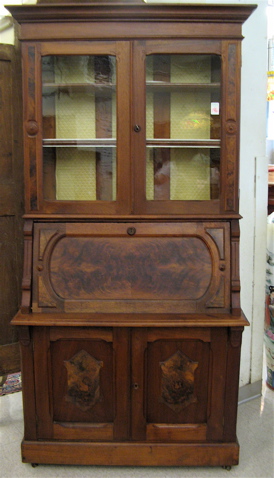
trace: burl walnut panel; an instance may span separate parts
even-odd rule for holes
[[[171,312],[194,312],[212,308],[228,310],[230,302],[230,276],[229,225],[225,223],[207,223],[155,224],[147,223],[121,224],[98,224],[36,224],[35,229],[33,300],[33,311],[107,312]]]

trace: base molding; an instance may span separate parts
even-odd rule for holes
[[[38,441],[24,441],[22,443],[22,459],[23,463],[74,465],[131,466],[230,466],[238,464],[239,456],[239,446],[237,442],[233,443],[141,443],[137,442],[131,443],[118,442],[112,443],[92,442],[74,442]]]

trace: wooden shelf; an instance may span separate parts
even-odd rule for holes
[[[147,147],[158,147],[175,148],[173,147],[180,148],[186,148],[190,147],[197,148],[203,147],[204,148],[220,148],[222,142],[218,139],[186,139],[188,140],[182,139],[162,139],[156,138],[158,139],[147,139],[146,143]]]
[[[199,148],[201,147],[206,148],[220,148],[221,142],[220,140],[210,139],[189,140],[179,139],[148,139],[146,142],[146,146],[149,147],[184,148],[190,148],[188,147]],[[106,138],[84,139],[79,140],[77,139],[66,139],[45,138],[43,141],[43,147],[58,147],[62,146],[71,147],[84,147],[88,146],[97,147],[116,147],[116,140],[112,138]]]
[[[80,139],[82,140],[74,139],[43,139],[43,146],[46,147],[86,147],[90,146],[95,148],[96,147],[116,147],[116,140],[112,138],[97,138],[93,139]]]
[[[183,83],[175,82],[177,83],[158,81],[147,81],[146,84],[147,89],[156,90],[157,92],[162,90],[166,92],[167,90],[174,91],[178,91],[182,92],[184,90],[219,90],[222,84],[218,83]]]
[[[92,89],[102,89],[113,90],[117,89],[115,84],[107,83],[87,83],[89,82],[83,83],[60,83],[50,82],[46,82],[42,84],[43,89],[49,88],[50,89],[54,89],[58,90],[63,89],[83,89],[87,88]]]

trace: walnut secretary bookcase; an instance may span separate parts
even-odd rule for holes
[[[236,436],[236,426],[241,334],[247,321],[240,309],[238,179],[240,80],[242,25],[255,6],[146,5],[139,1],[95,1],[74,4],[68,2],[8,7],[20,26],[23,67],[25,189],[25,245],[22,307],[12,322],[19,327],[21,343],[25,432],[22,444],[23,462],[57,464],[230,466],[238,463],[239,447]]]

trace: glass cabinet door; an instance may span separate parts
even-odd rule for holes
[[[116,56],[105,55],[59,56],[55,55],[42,57],[43,139],[43,177],[44,197],[48,200],[83,201],[116,201],[116,140],[117,136],[116,113]]]
[[[239,106],[236,100],[240,84],[237,63],[233,59],[237,54],[237,46],[233,42],[203,41],[137,40],[133,42],[123,40],[111,42],[49,43],[42,43],[38,46],[23,44],[23,51],[28,67],[24,73],[24,87],[29,99],[25,111],[26,139],[25,143],[26,171],[29,176],[26,191],[26,211],[51,214],[118,215],[199,215],[238,214],[238,190]]]
[[[23,54],[27,67],[24,71],[24,90],[28,99],[24,113],[26,128],[25,140],[26,172],[29,176],[26,195],[26,211],[33,213],[101,215],[128,214],[130,210],[130,141],[130,43],[125,41],[101,41],[96,42],[71,42],[61,43],[49,42],[23,45]]]
[[[135,86],[137,99],[136,121],[140,131],[135,131],[134,142],[137,153],[136,162],[136,171],[142,185],[142,192],[136,199],[137,207],[147,213],[166,213],[191,214],[207,212],[218,213],[220,208],[221,184],[221,117],[223,108],[221,91],[222,85],[222,64],[221,55],[216,53],[181,53],[175,41],[175,53],[166,53],[172,50],[172,45],[164,42],[167,46],[144,45],[136,42],[135,51],[135,73],[141,72],[145,88]],[[142,139],[145,150],[137,146],[137,136]]]

